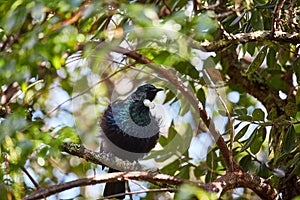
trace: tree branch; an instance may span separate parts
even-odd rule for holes
[[[94,177],[90,178],[83,178],[72,181],[67,182],[45,188],[40,188],[32,194],[21,199],[24,200],[32,200],[36,199],[45,198],[51,195],[76,187],[92,185],[109,182],[114,182],[118,181],[131,180],[146,181],[151,183],[155,183],[157,182],[169,185],[173,185],[178,186],[184,184],[192,184],[197,186],[207,191],[216,193],[220,197],[224,193],[229,190],[239,187],[244,187],[252,189],[253,191],[263,199],[270,200],[278,199],[279,198],[276,191],[269,185],[268,181],[262,178],[248,173],[236,172],[230,172],[225,175],[220,177],[214,181],[210,183],[205,184],[201,184],[197,182],[187,180],[164,174],[148,172],[133,171],[131,172],[118,172],[98,175]]]
[[[241,33],[233,35],[234,34],[230,34],[231,38],[230,39],[226,38],[218,41],[208,42],[200,42],[202,43],[195,42],[193,45],[194,48],[198,48],[199,49],[203,48],[207,51],[222,51],[229,47],[233,45],[239,44],[243,44],[254,41],[276,41],[284,43],[296,44],[295,45],[300,43],[300,35],[299,33],[295,33],[291,34],[286,32],[279,31],[275,31],[273,35],[271,31],[257,31],[255,32],[245,33]]]
[[[64,151],[72,155],[77,156],[91,162],[99,165],[108,166],[117,166],[123,171],[139,171],[146,170],[137,162],[131,162],[127,160],[121,160],[123,159],[117,157],[110,153],[102,152],[95,152],[86,148],[82,145],[81,144],[67,143],[63,143],[62,147],[63,151]]]
[[[83,186],[99,184],[99,183],[112,182],[128,180],[133,180],[146,181],[154,183],[157,182],[174,185],[179,185],[184,183],[188,183],[197,184],[194,182],[182,179],[167,175],[149,172],[144,172],[134,171],[132,172],[120,172],[105,174],[98,175],[94,177],[90,178],[85,178],[79,179],[72,181],[67,182],[45,188],[38,189],[34,193],[23,198],[22,200],[31,200],[35,199],[44,198],[51,195],[76,187]]]
[[[275,31],[282,31],[282,23],[280,19],[281,17],[282,9],[286,0],[279,0],[278,2],[277,0],[274,10],[272,22],[272,27],[271,32],[273,35]]]

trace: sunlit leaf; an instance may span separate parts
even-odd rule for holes
[[[201,200],[212,200],[217,199],[215,195],[212,193],[208,193],[204,190],[201,188],[194,185],[190,185],[184,184],[179,189],[179,190],[175,195],[175,200],[189,200],[195,198]]]

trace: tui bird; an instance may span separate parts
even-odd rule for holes
[[[150,114],[150,110],[145,101],[150,101],[152,102],[158,92],[164,89],[157,88],[150,84],[146,84],[136,88],[138,89],[124,100],[117,100],[108,105],[108,106],[100,120],[100,126],[102,130],[100,133],[102,139],[102,147],[105,152],[110,152],[116,156],[126,160],[133,161],[143,157],[146,154],[155,146],[159,137],[159,120]],[[106,183],[103,196],[108,196],[116,194],[125,193],[125,182],[114,182],[112,183]],[[117,169],[109,168],[109,172],[117,172]],[[125,198],[125,196],[120,196],[119,199]]]

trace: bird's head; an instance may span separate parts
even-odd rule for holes
[[[160,88],[157,88],[151,84],[146,84],[137,88],[137,89],[132,95],[133,98],[138,101],[145,101],[143,100],[147,99],[151,101],[155,98],[157,92],[164,90]]]

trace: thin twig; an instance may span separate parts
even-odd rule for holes
[[[30,174],[26,169],[25,167],[21,167],[22,171],[26,174],[37,190],[38,189],[41,187],[39,185]]]

